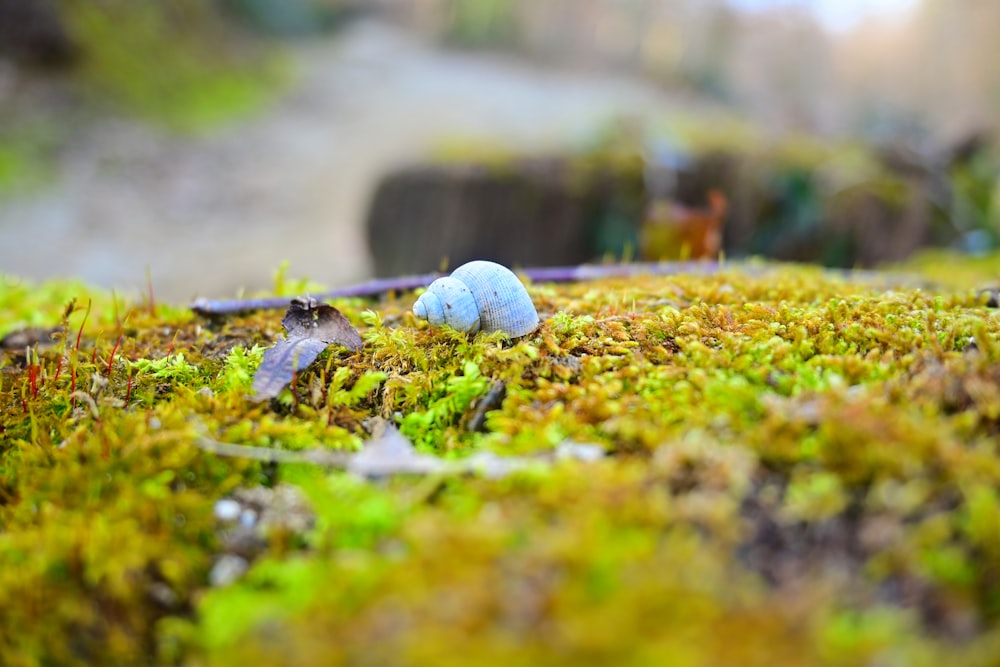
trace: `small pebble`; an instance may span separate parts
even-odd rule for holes
[[[164,583],[160,582],[154,582],[147,588],[150,598],[164,608],[169,609],[173,609],[177,607],[179,601],[175,592],[168,586]]]
[[[220,499],[215,503],[214,512],[216,518],[222,521],[234,521],[240,517],[241,509],[241,504],[232,499]]]
[[[532,464],[530,460],[518,457],[504,457],[488,451],[484,451],[471,455],[465,462],[468,469],[488,479],[498,479],[527,468]]]
[[[231,584],[246,572],[249,566],[248,561],[242,557],[229,554],[220,557],[212,568],[209,574],[209,580],[212,586],[220,587]]]
[[[565,441],[556,446],[555,457],[558,460],[575,460],[585,462],[594,462],[604,458],[606,453],[603,447],[599,445],[591,443],[579,443],[571,441]]]
[[[249,528],[237,525],[231,529],[221,533],[220,538],[223,552],[233,555],[241,556],[248,561],[252,561],[267,549],[268,543],[258,532],[255,528]]]

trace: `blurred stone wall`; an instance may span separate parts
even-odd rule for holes
[[[819,149],[811,155],[798,155],[782,147],[746,152],[716,150],[687,157],[679,168],[644,163],[641,154],[631,161],[593,154],[511,164],[502,169],[453,164],[412,166],[387,174],[374,195],[366,226],[378,276],[427,272],[480,257],[518,266],[579,264],[607,259],[665,259],[643,255],[639,241],[653,203],[664,200],[695,211],[704,209],[710,190],[722,191],[729,203],[722,233],[725,256],[735,258],[754,256],[843,267],[870,266],[900,260],[926,245],[961,245],[969,241],[995,246],[1000,236],[996,206],[970,223],[955,214],[964,198],[958,176],[979,159],[993,166],[983,171],[980,186],[987,194],[995,189],[998,159],[993,149],[981,144],[971,156],[951,156],[929,161],[902,149],[869,150],[857,147]],[[652,187],[657,183],[670,183],[668,190]]]

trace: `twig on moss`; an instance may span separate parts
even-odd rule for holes
[[[441,275],[435,273],[388,279],[377,279],[354,285],[331,290],[312,296],[317,299],[325,299],[359,297],[370,297],[394,291],[412,290],[428,284]],[[288,308],[292,297],[267,297],[269,298],[220,300],[197,299],[190,307],[195,313],[205,316],[223,315],[256,310],[277,309]]]
[[[202,450],[219,456],[250,459],[268,463],[304,463],[337,468],[345,468],[351,457],[347,453],[318,449],[295,451],[283,450],[274,448],[243,445],[222,442],[202,436],[195,439],[194,444]]]
[[[761,275],[774,270],[776,266],[742,262],[700,261],[670,261],[525,268],[516,272],[535,283],[565,283],[614,278],[622,278],[643,275],[713,275],[730,268],[737,268],[752,275]],[[375,297],[386,293],[413,290],[428,285],[443,273],[426,274],[374,280],[330,290],[311,296],[318,300],[359,297]],[[198,299],[189,306],[196,314],[208,317],[226,315],[258,310],[288,308],[292,297],[267,297],[261,298],[222,300]],[[931,289],[935,286],[920,278],[912,275],[857,269],[842,269],[823,267],[823,271],[831,275],[856,281],[897,286],[901,285]]]
[[[547,282],[564,283],[606,278],[625,277],[644,274],[667,275],[686,273],[711,274],[717,272],[722,265],[718,262],[691,262],[640,263],[527,268],[517,272],[534,282]],[[377,279],[358,284],[330,290],[313,296],[317,299],[326,299],[360,297],[374,297],[385,293],[411,290],[428,285],[443,274],[437,273],[382,279]],[[195,313],[205,316],[215,316],[257,310],[287,308],[291,298],[277,297],[268,298],[221,300],[198,299],[190,307]]]
[[[297,451],[224,443],[200,434],[193,443],[202,450],[220,456],[245,458],[271,463],[303,463],[344,470],[366,479],[378,479],[400,474],[413,475],[477,474],[489,478],[498,478],[530,467],[568,458],[586,462],[593,462],[603,457],[604,451],[596,445],[565,442],[543,457],[500,456],[490,452],[479,452],[463,460],[448,460],[416,451],[411,441],[399,432],[393,424],[383,419],[372,419],[370,436],[361,451],[348,453],[317,448]]]

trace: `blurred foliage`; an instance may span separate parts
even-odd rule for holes
[[[61,15],[82,53],[78,75],[92,94],[108,99],[127,111],[178,130],[201,130],[255,109],[272,96],[287,72],[280,59],[273,53],[249,42],[224,21],[213,4],[192,0],[173,0],[162,2],[136,2],[129,0],[105,0],[99,3],[65,2],[61,4]]]
[[[519,30],[517,25],[516,4],[510,0],[451,0],[446,5],[448,18],[442,35],[445,41],[455,45],[467,47],[483,47],[514,46],[518,39]]]
[[[230,17],[219,3],[196,0],[106,0],[84,3],[62,0],[51,5],[29,1],[15,7],[27,21],[45,19],[48,30],[39,37],[30,31],[0,46],[17,66],[6,83],[10,94],[0,97],[0,195],[33,188],[47,179],[55,157],[89,116],[109,110],[174,132],[201,132],[256,111],[283,90],[291,78],[290,65],[275,42],[253,35]],[[48,56],[55,34],[62,40],[59,53],[68,54],[57,61]],[[6,2],[0,7],[9,13],[13,4]],[[36,69],[41,64],[49,66],[49,71]],[[0,40],[10,35],[0,30]]]
[[[921,141],[981,127],[1000,129],[1000,69],[994,56],[996,31],[1000,28],[1000,5],[976,0],[917,0],[908,13],[875,12],[848,30],[828,31],[805,3],[771,3],[743,13],[726,0],[483,0],[381,0],[378,5],[396,8],[398,16],[452,44],[468,47],[508,48],[535,60],[637,73],[668,86],[696,91],[702,96],[724,102],[771,127],[796,131],[859,135],[878,140],[906,138]]]
[[[48,177],[51,168],[49,158],[54,148],[53,141],[56,135],[49,121],[38,118],[33,120],[15,121],[0,130],[0,195],[16,190],[21,191],[32,188],[41,183]]]
[[[1000,246],[1000,175],[1000,156],[994,151],[980,149],[966,159],[956,161],[949,169],[952,196],[949,214],[955,228],[964,234],[966,250],[979,252]]]
[[[975,255],[961,254],[961,261],[954,261],[956,255],[954,249],[928,248],[917,253],[903,262],[884,266],[888,269],[911,271],[918,273],[934,283],[949,288],[959,289],[991,284],[996,285],[998,276],[1000,276],[1000,267],[996,252]]]
[[[228,12],[244,21],[255,29],[267,33],[288,36],[313,34],[325,31],[337,26],[351,13],[351,9],[344,0],[218,0]]]
[[[973,135],[957,149],[947,146],[920,153],[904,142],[887,143],[826,139],[813,135],[794,134],[772,137],[744,122],[680,120],[666,133],[654,127],[644,152],[649,170],[665,169],[670,175],[667,189],[651,193],[691,204],[700,203],[708,189],[721,188],[732,201],[726,236],[726,254],[741,256],[747,254],[821,263],[828,266],[870,265],[889,260],[898,260],[924,245],[952,246],[973,252],[987,252],[998,247],[1000,226],[1000,145],[987,135]]]

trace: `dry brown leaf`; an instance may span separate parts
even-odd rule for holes
[[[341,344],[353,351],[359,350],[363,344],[360,335],[341,312],[329,304],[322,304],[310,297],[293,299],[282,321],[288,335],[265,351],[262,362],[254,377],[253,387],[255,399],[261,400],[276,397],[293,378],[297,371],[307,367],[331,344]]]

